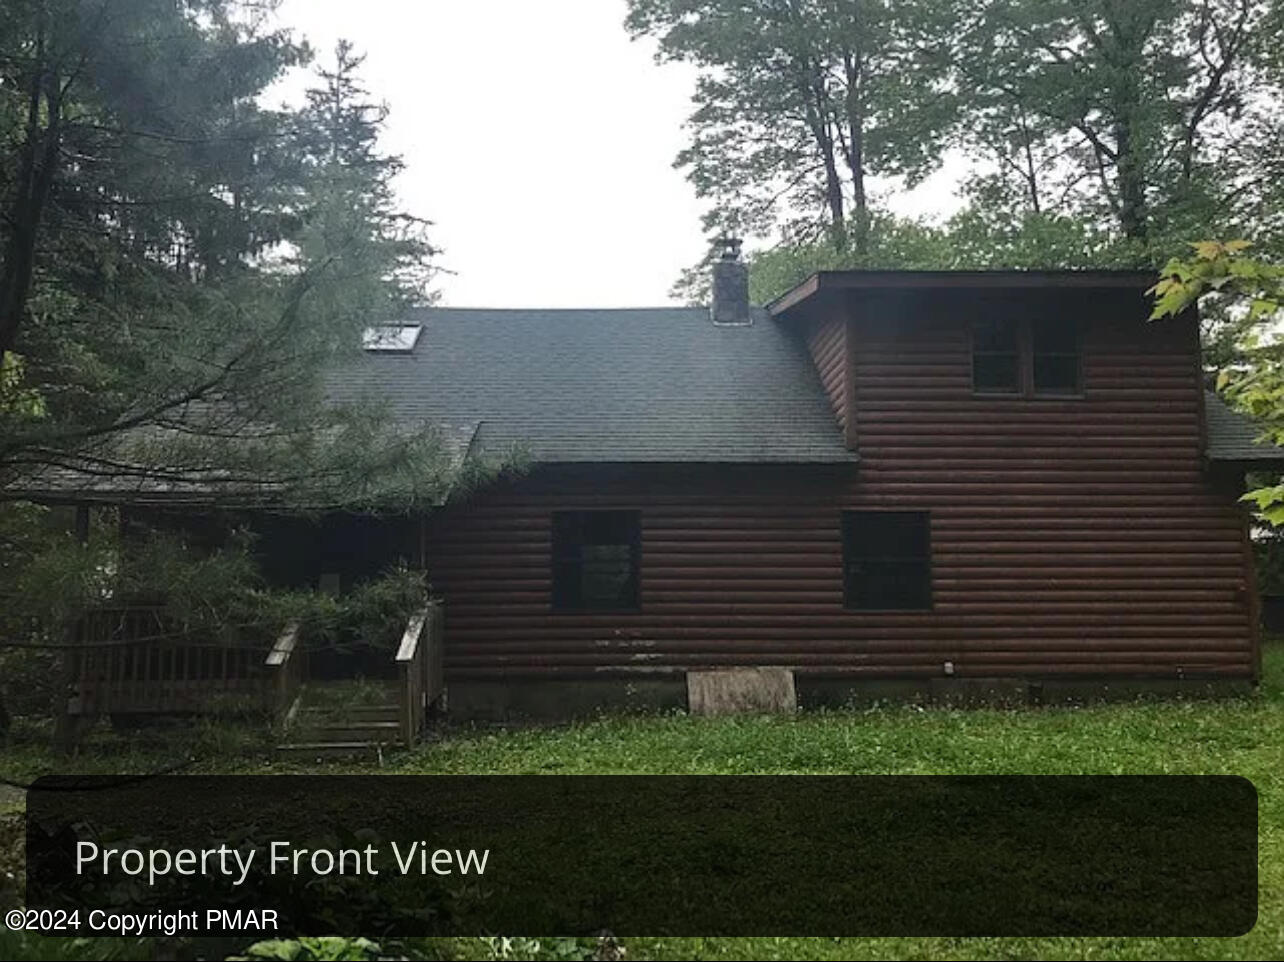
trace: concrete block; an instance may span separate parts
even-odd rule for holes
[[[785,668],[748,668],[714,671],[693,671],[686,674],[689,713],[696,715],[723,715],[745,713],[794,713],[797,709],[797,698],[793,671]]]

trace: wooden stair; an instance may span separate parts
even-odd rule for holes
[[[401,709],[395,700],[358,704],[309,704],[310,700],[306,692],[302,706],[276,748],[277,754],[299,760],[368,755],[382,756],[382,751],[402,746]],[[329,686],[332,694],[338,686]]]
[[[412,746],[424,737],[429,711],[440,709],[444,703],[444,651],[441,601],[432,599],[410,617],[389,668],[392,676],[379,679],[352,678],[344,680],[302,682],[307,677],[302,658],[292,657],[300,633],[296,622],[287,626],[267,659],[267,666],[278,669],[275,690],[276,717],[282,739],[277,745],[277,754],[302,760],[373,754],[381,760],[385,748]]]

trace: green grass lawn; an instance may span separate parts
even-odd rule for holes
[[[127,737],[104,732],[91,739],[77,759],[60,763],[50,758],[44,728],[20,727],[4,754],[3,775],[24,780],[46,771],[145,771],[192,752],[195,770],[208,772],[519,773],[562,774],[598,773],[1133,774],[1240,774],[1256,783],[1260,800],[1260,912],[1256,929],[1240,939],[627,939],[628,958],[770,959],[995,958],[1156,959],[1284,958],[1284,644],[1267,649],[1265,682],[1257,697],[1216,701],[1162,701],[1033,710],[945,710],[896,707],[784,717],[699,719],[678,715],[603,719],[558,728],[515,731],[458,730],[442,741],[389,757],[385,764],[287,765],[272,760],[260,735],[219,726]],[[430,947],[437,954],[486,958],[490,943],[461,940]],[[544,945],[545,958],[563,950]]]

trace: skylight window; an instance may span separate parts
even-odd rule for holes
[[[422,325],[381,325],[365,329],[363,336],[363,346],[366,351],[384,353],[409,353],[413,351],[422,333]]]

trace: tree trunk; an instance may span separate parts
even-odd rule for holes
[[[860,255],[867,255],[869,246],[869,215],[864,166],[865,161],[864,126],[865,121],[863,80],[864,60],[859,53],[844,52],[844,61],[846,88],[844,105],[848,130],[848,143],[847,162],[852,180],[853,212],[855,223],[854,250]]]
[[[851,132],[852,142],[853,214],[855,222],[855,251],[862,256],[868,253],[870,222],[863,167],[863,130],[854,128]]]
[[[840,250],[847,246],[848,239],[846,227],[842,184],[834,157],[832,139],[828,139],[828,147],[823,150],[826,179],[826,196],[830,219],[829,230],[832,244],[835,248]]]
[[[827,107],[823,79],[818,66],[799,64],[800,75],[797,79],[797,92],[802,99],[808,127],[812,134],[814,147],[822,164],[825,178],[824,193],[829,220],[828,229],[831,241],[837,250],[847,247],[844,190],[835,153],[836,148]]]
[[[1127,239],[1144,240],[1148,232],[1148,214],[1145,196],[1145,178],[1138,159],[1130,118],[1119,121],[1116,126],[1116,141],[1118,148],[1116,171],[1118,188],[1120,229]]]
[[[1107,45],[1106,61],[1112,74],[1111,93],[1112,130],[1115,142],[1115,168],[1120,229],[1127,239],[1144,240],[1148,232],[1148,217],[1145,176],[1142,153],[1144,146],[1138,139],[1142,103],[1139,84],[1147,65],[1145,47],[1156,26],[1156,15],[1153,8],[1108,21],[1113,42]]]
[[[5,216],[9,226],[9,234],[0,265],[0,360],[14,348],[29,298],[34,268],[37,239],[45,204],[52,189],[60,148],[61,93],[59,76],[45,60],[45,40],[42,32],[37,38],[35,60],[30,79],[28,95],[28,115],[17,176]]]
[[[1038,179],[1038,173],[1033,153],[1032,140],[1032,134],[1029,127],[1024,109],[1018,107],[1023,144],[1024,162],[1028,197],[1033,212],[1036,216],[1042,213],[1042,209]]]

